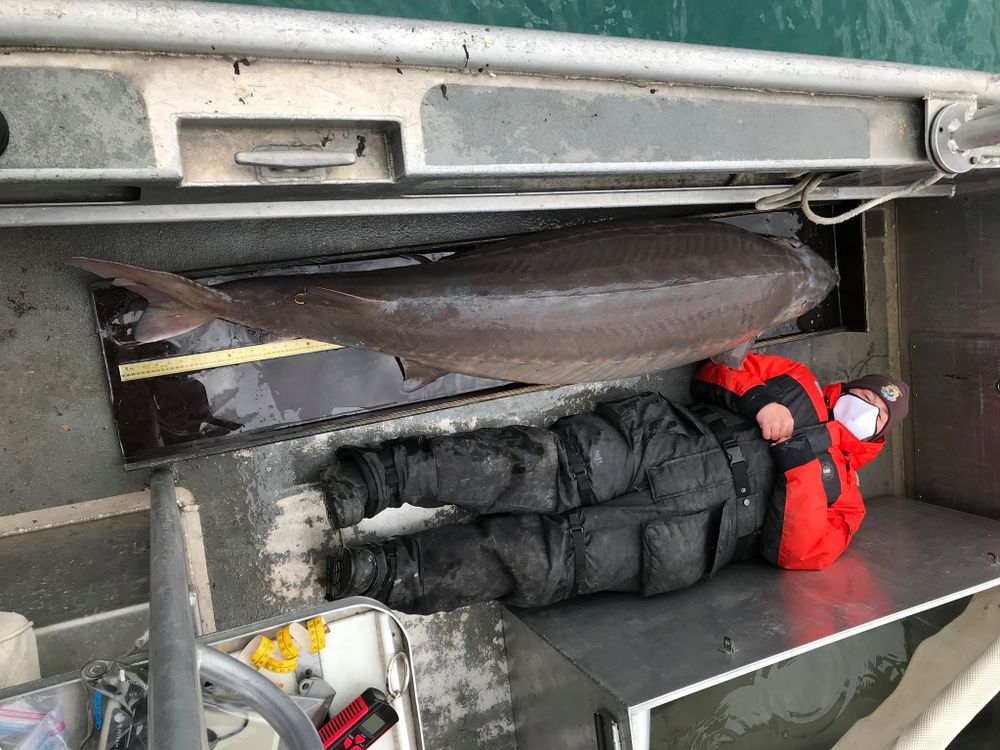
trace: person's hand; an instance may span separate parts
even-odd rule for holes
[[[772,441],[772,445],[783,442],[791,437],[794,429],[794,419],[789,409],[781,403],[771,403],[760,409],[756,418],[764,439]]]

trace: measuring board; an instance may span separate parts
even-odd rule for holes
[[[192,372],[233,365],[323,351],[328,351],[344,348],[339,345],[310,339],[295,339],[264,344],[243,346],[237,348],[161,358],[117,365],[121,382],[127,382],[161,376]]]

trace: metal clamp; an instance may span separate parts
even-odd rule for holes
[[[1000,105],[978,108],[973,100],[946,103],[931,119],[927,135],[927,148],[930,158],[939,169],[950,174],[962,174],[975,168],[984,161],[984,149],[1000,146]]]

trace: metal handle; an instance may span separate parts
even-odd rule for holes
[[[256,710],[278,734],[285,746],[291,750],[323,750],[323,744],[315,728],[303,711],[298,708],[288,695],[284,694],[279,688],[253,669],[234,658],[219,652],[203,644],[197,644],[199,670],[203,677],[242,697],[250,707]]]
[[[0,154],[1,156],[7,148],[9,141],[9,126],[2,112],[0,112]]]
[[[303,170],[320,168],[353,165],[357,160],[357,155],[353,152],[328,152],[305,149],[284,149],[276,150],[241,151],[236,153],[234,157],[236,163],[240,165],[266,168],[278,170]]]
[[[608,713],[603,710],[598,710],[594,715],[597,743],[597,750],[622,750],[621,740],[620,729],[616,720]]]

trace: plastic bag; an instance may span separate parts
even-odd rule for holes
[[[68,750],[66,728],[58,702],[49,699],[44,702],[33,704],[26,701],[12,701],[0,705],[0,750]]]

